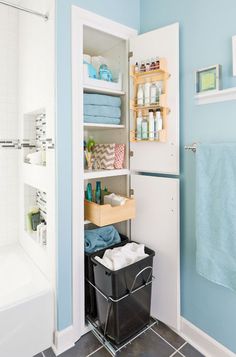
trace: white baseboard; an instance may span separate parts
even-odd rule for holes
[[[192,345],[204,355],[204,356],[209,357],[236,357],[236,354],[231,351],[211,337],[194,325],[187,320],[182,317],[181,320],[181,331],[180,331],[183,338]]]
[[[61,331],[56,331],[54,334],[54,344],[52,347],[53,350],[56,356],[58,356],[64,352],[71,348],[75,345],[75,335],[73,325]]]

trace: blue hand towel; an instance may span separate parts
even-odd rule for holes
[[[121,105],[121,101],[120,97],[111,96],[107,95],[97,94],[93,94],[85,93],[84,96],[84,104],[87,105],[91,104],[92,105],[103,105],[115,107],[120,107]]]
[[[112,124],[119,125],[121,121],[119,118],[101,117],[96,116],[91,116],[85,115],[84,118],[84,122],[87,123],[105,124]]]
[[[120,108],[116,107],[107,106],[95,105],[84,105],[84,115],[109,117],[118,118],[122,117],[121,116],[121,112]]]
[[[108,226],[104,227],[90,230],[85,230],[85,252],[88,253],[92,253],[110,246],[121,242],[121,239],[118,232],[115,228],[114,226]]]
[[[211,281],[229,288],[236,291],[236,191],[236,143],[228,144],[202,144],[198,146],[196,154],[196,235],[197,245],[196,264],[198,273],[204,277]]]

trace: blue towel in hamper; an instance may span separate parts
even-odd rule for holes
[[[119,118],[102,117],[98,117],[86,115],[84,117],[84,122],[87,123],[104,124],[112,124],[119,125],[121,121]]]
[[[118,232],[115,228],[114,226],[105,226],[107,227],[103,227],[95,229],[89,230],[85,230],[85,252],[88,253],[92,253],[110,246],[121,242],[121,240],[120,236]]]
[[[120,97],[111,96],[107,95],[97,94],[93,94],[85,93],[84,96],[84,105],[99,105],[103,106],[104,104],[105,106],[120,107],[121,105],[121,101]]]
[[[199,144],[196,154],[196,237],[197,243],[196,266],[199,274],[211,281],[229,288],[236,291],[236,143],[228,144]]]
[[[119,107],[115,107],[98,105],[84,105],[84,115],[96,116],[101,117],[101,116],[106,117],[120,118],[121,116],[121,111]]]

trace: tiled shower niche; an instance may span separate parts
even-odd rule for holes
[[[46,164],[46,142],[47,144],[46,137],[46,113],[44,109],[33,112],[24,115],[24,135],[23,139],[24,155],[24,162],[31,164],[45,166]]]
[[[47,196],[46,192],[40,190],[32,186],[25,184],[24,187],[24,206],[25,226],[25,230],[30,237],[37,243],[41,246],[45,248],[47,245]]]

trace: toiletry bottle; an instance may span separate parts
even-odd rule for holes
[[[146,66],[144,62],[141,62],[140,71],[141,72],[145,72],[146,70]]]
[[[160,60],[158,56],[155,60],[155,68],[156,70],[160,69]]]
[[[147,140],[148,138],[148,122],[146,117],[143,117],[142,124],[142,140]]]
[[[138,141],[142,140],[142,122],[143,118],[142,117],[142,113],[140,109],[138,112],[138,115],[136,125],[136,137]]]
[[[139,72],[139,66],[137,61],[134,68],[134,72],[137,73]]]
[[[101,182],[99,181],[97,181],[96,184],[95,198],[95,202],[98,204],[101,204]]]
[[[150,105],[150,88],[151,84],[150,82],[146,82],[144,86],[145,97],[144,101],[145,105],[148,105],[146,106]]]
[[[160,81],[158,82],[156,82],[157,97],[157,102],[160,102],[160,97],[162,93],[162,86]]]
[[[150,103],[152,104],[156,104],[157,100],[157,87],[155,83],[152,83],[151,87],[150,88]]]
[[[146,70],[147,72],[150,71],[150,64],[149,60],[147,60],[146,65]]]
[[[155,128],[154,127],[154,114],[152,109],[150,109],[149,112],[149,139],[150,141],[154,141],[154,132]]]
[[[144,102],[144,93],[142,84],[139,84],[137,96],[137,102],[138,106],[143,106]]]
[[[86,193],[86,198],[88,201],[92,201],[92,187],[91,183],[89,183],[87,184]]]
[[[155,60],[153,58],[151,59],[150,70],[155,70]]]
[[[155,121],[155,127],[156,135],[156,139],[160,138],[159,137],[159,133],[158,132],[163,129],[163,122],[161,114],[161,110],[159,109],[157,109]]]

